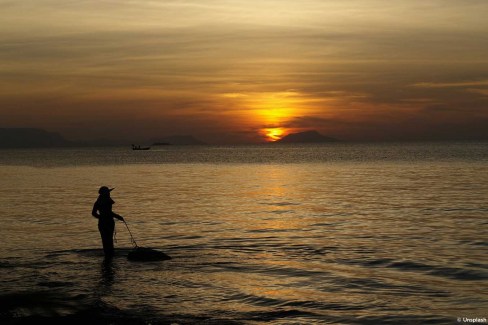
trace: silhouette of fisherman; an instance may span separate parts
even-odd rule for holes
[[[111,198],[110,194],[113,189],[109,189],[106,185],[99,188],[99,196],[93,206],[92,215],[99,220],[98,223],[98,228],[101,235],[104,253],[106,258],[110,258],[113,257],[114,253],[113,234],[114,236],[115,223],[113,217],[121,221],[125,221],[123,217],[117,214],[112,211],[112,206],[115,202]]]

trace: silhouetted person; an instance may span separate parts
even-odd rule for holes
[[[110,192],[114,189],[110,189],[106,186],[102,186],[99,190],[99,196],[93,206],[92,215],[99,220],[98,223],[98,227],[101,235],[104,253],[106,258],[111,258],[114,254],[113,234],[114,234],[115,223],[113,218],[123,221],[123,217],[117,214],[112,211],[112,206],[115,202],[111,199]]]

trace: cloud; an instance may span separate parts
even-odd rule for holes
[[[294,117],[288,120],[284,123],[282,125],[287,128],[293,128],[303,129],[316,128],[321,129],[332,126],[337,126],[338,122],[343,125],[345,121],[341,121],[336,118],[326,118],[315,116],[297,116],[299,117]]]
[[[481,80],[477,81],[470,81],[448,82],[421,82],[413,84],[412,86],[422,88],[464,88],[469,87],[484,86],[488,86],[488,80]]]
[[[484,88],[486,89],[467,89],[467,91],[472,93],[479,94],[484,96],[488,96],[488,88]]]

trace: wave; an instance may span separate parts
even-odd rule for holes
[[[470,281],[482,281],[488,279],[488,272],[484,270],[471,268],[462,268],[439,266],[413,261],[405,260],[400,261],[392,259],[384,258],[382,259],[373,259],[352,261],[348,260],[342,260],[342,263],[360,265],[366,267],[374,267],[378,268],[381,267],[403,271],[416,272],[420,272],[429,275],[438,276],[457,280]]]

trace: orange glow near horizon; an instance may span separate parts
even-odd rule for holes
[[[283,126],[296,116],[302,114],[305,108],[304,105],[306,101],[301,93],[293,90],[278,92],[227,93],[222,95],[225,98],[237,101],[243,106],[247,108],[246,112],[251,119],[251,124],[260,125],[259,134],[263,137],[265,141],[270,142],[278,141],[289,132],[288,128]]]
[[[274,142],[280,140],[285,134],[285,128],[279,127],[277,128],[267,128],[263,129],[263,132],[262,132],[265,137],[267,142]]]
[[[261,132],[264,136],[267,142],[274,142],[279,140],[288,133],[289,130],[281,125],[296,116],[303,104],[301,96],[298,92],[292,91],[285,91],[287,92],[266,93],[258,97],[259,101],[256,106],[256,112],[262,122],[269,127],[262,128]]]
[[[292,117],[301,103],[299,98],[299,94],[290,91],[288,92],[281,92],[257,94],[255,97],[253,105],[256,110],[256,112],[266,124],[277,124],[288,118]]]
[[[310,100],[304,94],[294,90],[286,90],[288,91],[275,92],[271,91],[267,92],[230,92],[221,94],[222,98],[232,101],[234,106],[242,107],[242,111],[249,124],[257,128],[260,137],[267,142],[274,142],[279,140],[290,133],[291,129],[287,126],[295,117],[309,114],[309,109]]]

